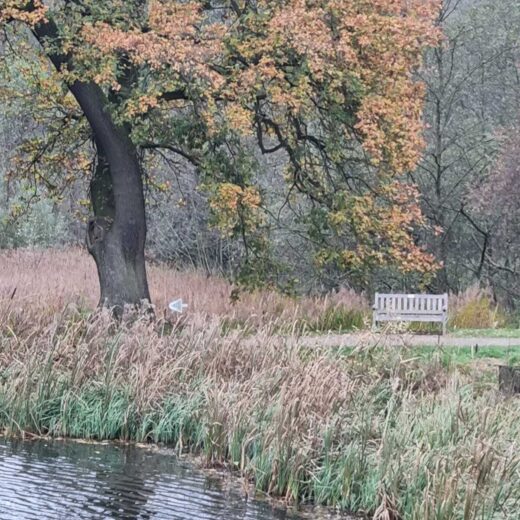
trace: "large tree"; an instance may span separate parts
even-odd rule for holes
[[[8,44],[3,54],[4,68],[26,76],[25,88],[35,97],[19,96],[17,101],[40,116],[42,135],[26,143],[19,161],[31,164],[31,168],[16,167],[18,175],[31,175],[54,191],[88,168],[79,148],[72,159],[64,150],[88,136],[96,149],[89,189],[92,215],[88,222],[87,245],[98,266],[102,303],[117,308],[149,299],[144,257],[146,231],[143,160],[150,151],[166,150],[191,162],[201,172],[220,229],[243,237],[250,255],[245,259],[250,273],[261,263],[268,245],[262,232],[266,225],[260,189],[253,185],[252,143],[264,153],[282,153],[286,163],[287,199],[301,193],[309,199],[307,227],[317,250],[316,262],[335,264],[357,275],[378,266],[392,265],[406,271],[430,272],[436,267],[432,257],[415,244],[414,227],[423,224],[415,188],[402,182],[403,175],[414,168],[422,149],[422,86],[412,78],[424,48],[439,37],[433,23],[437,2],[421,0],[152,0],[105,1],[89,0],[1,0],[0,20]],[[17,97],[17,89],[4,89],[4,99]],[[43,162],[49,170],[36,167]]]
[[[516,308],[520,299],[520,243],[518,239],[520,235],[520,170],[518,159],[520,152],[520,124],[512,125],[503,139],[502,148],[493,168],[472,191],[466,199],[468,210],[475,220],[475,225],[486,240],[482,253],[482,262],[486,269],[486,281],[493,288],[495,297],[510,308]]]

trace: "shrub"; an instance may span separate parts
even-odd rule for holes
[[[13,219],[5,208],[0,208],[0,249],[31,247],[48,247],[64,245],[73,241],[71,230],[70,221],[64,213],[58,212],[50,201],[43,199],[27,207],[21,218]]]
[[[329,332],[333,331],[339,333],[362,329],[366,327],[367,318],[367,314],[363,309],[349,308],[343,305],[333,305],[327,308],[316,319],[308,324],[308,330],[315,332]]]
[[[455,329],[475,329],[496,328],[503,327],[507,321],[507,317],[505,313],[497,304],[493,304],[491,297],[488,290],[484,290],[477,287],[472,287],[457,296],[451,296],[450,301],[450,326]]]

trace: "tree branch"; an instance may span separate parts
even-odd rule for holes
[[[183,150],[172,145],[161,143],[145,143],[139,146],[141,149],[156,150],[167,150],[172,152],[182,157],[190,162],[195,166],[200,166],[201,162],[200,159],[188,153]]]
[[[166,101],[183,100],[188,100],[190,99],[185,89],[180,89],[172,91],[163,93],[162,93],[160,97],[158,98]]]

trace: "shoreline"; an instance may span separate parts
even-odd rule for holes
[[[208,467],[201,456],[193,453],[180,453],[171,447],[150,443],[149,444],[126,440],[102,440],[62,437],[41,436],[28,434],[28,438],[8,435],[4,432],[0,432],[0,439],[9,442],[37,443],[42,442],[53,444],[74,444],[145,450],[154,454],[167,456],[190,466],[193,470],[206,476],[216,478],[224,485],[227,491],[232,490],[243,496],[244,501],[252,497],[253,501],[266,503],[275,510],[285,511],[289,515],[288,519],[295,518],[299,520],[362,520],[367,518],[366,516],[354,515],[344,512],[340,512],[330,508],[310,504],[302,505],[289,505],[282,498],[267,495],[256,490],[253,482],[246,480],[236,469],[225,465],[214,467]]]

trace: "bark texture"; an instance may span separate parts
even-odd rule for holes
[[[520,366],[499,366],[499,387],[500,391],[510,394],[516,394],[520,393]]]
[[[141,170],[136,149],[130,138],[128,129],[115,124],[109,109],[109,102],[101,88],[93,82],[76,81],[68,87],[83,111],[91,127],[98,152],[98,163],[91,185],[91,197],[95,216],[88,222],[87,237],[87,246],[97,265],[101,293],[100,304],[113,308],[117,315],[121,313],[125,305],[138,305],[150,300],[145,264],[144,248],[146,237],[145,205]],[[45,49],[45,42],[59,39],[58,30],[52,21],[46,20],[33,29],[34,35]],[[47,54],[57,70],[72,63],[71,57],[51,51]]]
[[[95,216],[88,222],[87,237],[87,246],[96,263],[99,277],[101,295],[99,304],[115,308],[116,313],[120,313],[125,305],[138,305],[150,299],[146,273],[144,251],[146,231],[145,205],[141,171],[136,150],[126,130],[114,124],[107,109],[107,101],[100,88],[96,84],[76,83],[71,86],[71,91],[81,106],[94,132],[98,155],[97,167],[91,183],[91,199]]]
[[[116,313],[120,313],[125,304],[136,305],[149,298],[144,257],[144,244],[146,235],[144,205],[144,200],[131,192],[121,194],[119,206],[123,205],[123,211],[118,211],[110,166],[103,145],[97,142],[98,159],[95,173],[90,185],[90,195],[95,216],[89,220],[86,239],[88,250],[96,262],[100,285],[100,304],[115,308]],[[125,213],[124,208],[128,203],[133,210],[133,217],[127,216],[124,221],[120,217],[121,213]],[[122,187],[127,188],[130,183],[123,183]],[[142,193],[142,188],[136,192]]]

